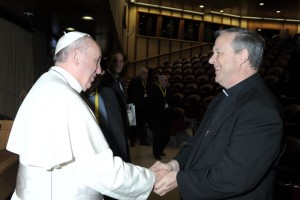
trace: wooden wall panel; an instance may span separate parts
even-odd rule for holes
[[[11,120],[0,120],[0,150],[5,148],[8,140],[12,125],[13,125],[13,121]]]
[[[160,54],[162,54],[170,52],[170,41],[168,40],[161,40],[160,43]]]
[[[146,56],[147,44],[147,38],[142,37],[138,37],[136,42],[137,42],[136,56],[136,60],[140,60],[145,58],[147,55]]]
[[[158,51],[159,49],[158,45],[159,43],[158,39],[154,38],[150,38],[149,40],[149,44],[148,42],[149,46],[147,47],[148,49],[148,57],[151,57],[156,56],[160,53]]]

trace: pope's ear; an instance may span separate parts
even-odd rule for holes
[[[79,59],[80,53],[79,49],[74,49],[71,54],[72,60],[77,64],[79,64]]]

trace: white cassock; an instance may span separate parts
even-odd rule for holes
[[[79,83],[68,73],[63,68],[53,66],[48,72],[41,76],[32,88],[23,102],[17,114],[12,128],[7,146],[7,150],[18,154],[20,159],[20,165],[18,173],[16,189],[12,199],[45,200],[98,200],[103,198],[102,195],[106,195],[118,199],[131,199],[138,200],[147,199],[152,189],[155,179],[154,173],[148,169],[124,162],[118,157],[114,157],[96,121],[93,113],[79,95],[82,89]]]

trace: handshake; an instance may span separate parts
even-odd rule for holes
[[[163,163],[159,161],[155,162],[150,168],[155,174],[155,182],[154,186],[153,191],[154,192],[160,196],[162,196],[176,188],[178,186],[176,177],[179,170],[179,165],[177,161],[173,160],[172,160],[168,163]]]

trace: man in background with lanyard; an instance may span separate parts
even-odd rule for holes
[[[149,97],[149,103],[151,118],[150,124],[150,128],[153,132],[153,152],[155,160],[161,160],[161,156],[165,156],[164,150],[168,143],[170,138],[171,119],[171,115],[169,105],[169,93],[168,88],[169,84],[168,80],[168,76],[164,75],[160,75],[158,78],[158,84],[153,87],[150,92]]]
[[[140,75],[137,77],[132,79],[129,84],[128,87],[127,93],[128,97],[128,103],[132,103],[135,105],[136,117],[136,126],[131,126],[130,129],[129,134],[130,146],[135,146],[136,137],[138,137],[141,145],[150,146],[150,144],[147,140],[147,130],[146,123],[148,123],[148,110],[149,112],[148,103],[148,95],[150,88],[150,84],[148,80],[148,69],[146,68],[141,68],[140,71]]]

